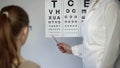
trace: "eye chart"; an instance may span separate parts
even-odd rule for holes
[[[80,4],[79,0],[45,0],[45,16],[46,26],[45,24],[46,28],[46,37],[51,37],[51,35],[54,35],[56,37],[79,37],[80,35],[80,19],[79,21],[80,17]]]

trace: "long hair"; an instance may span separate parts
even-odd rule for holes
[[[22,28],[29,25],[29,19],[27,14],[21,7],[13,5],[9,6],[7,6],[1,9],[0,14],[0,68],[13,68],[14,65],[16,67],[14,68],[18,68],[19,64],[20,66],[20,61],[18,57],[18,51],[16,41],[17,43],[16,39],[20,32],[21,32]],[[17,59],[18,63],[17,66],[14,62],[14,59]]]

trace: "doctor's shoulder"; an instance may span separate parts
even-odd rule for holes
[[[39,65],[36,63],[32,61],[25,61],[21,64],[20,64],[19,68],[41,68],[40,65]]]
[[[117,1],[111,1],[107,3],[107,6],[111,8],[117,8],[117,10],[120,6]]]

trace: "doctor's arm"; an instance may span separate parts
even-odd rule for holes
[[[57,45],[59,49],[62,53],[73,54],[73,55],[81,57],[82,55],[82,45],[78,45],[74,46],[71,47],[69,44],[65,43],[58,43]]]
[[[83,44],[74,46],[71,47],[73,55],[80,57],[82,57],[82,48]]]
[[[120,28],[119,24],[120,26],[119,21],[120,21],[119,18],[120,13],[119,15],[119,10],[118,6],[114,3],[107,6],[105,21],[106,21],[106,26],[105,24],[106,28],[106,31],[105,29],[106,33],[106,41],[105,50],[105,54],[104,54],[102,63],[101,68],[113,68],[114,63],[118,55],[119,45],[119,26]]]

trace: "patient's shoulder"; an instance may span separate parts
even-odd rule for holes
[[[21,68],[40,68],[40,66],[34,62],[30,61],[25,61],[18,67]]]

